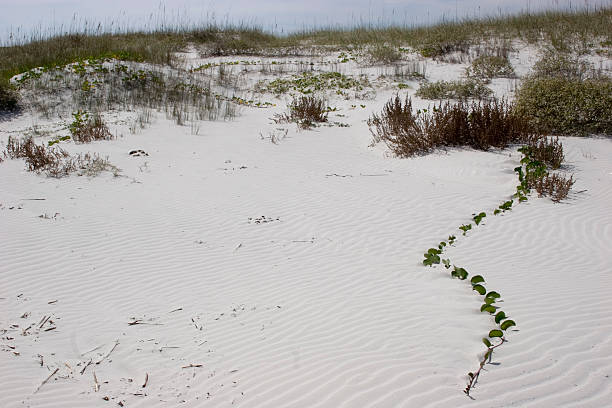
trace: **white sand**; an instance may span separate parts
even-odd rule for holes
[[[22,160],[5,161],[0,166],[0,407],[110,407],[120,402],[127,407],[460,407],[603,407],[612,402],[612,269],[610,265],[612,234],[612,144],[609,139],[563,138],[568,167],[577,180],[569,200],[559,204],[534,196],[505,214],[493,218],[491,211],[512,194],[517,183],[513,170],[521,156],[513,149],[490,152],[453,150],[410,159],[391,158],[382,146],[369,147],[371,137],[363,120],[380,109],[394,91],[378,89],[375,101],[331,100],[345,117],[329,116],[352,127],[321,127],[311,131],[297,131],[294,125],[274,125],[268,118],[286,107],[282,100],[272,109],[243,108],[240,117],[230,122],[202,122],[199,136],[158,116],[152,125],[134,136],[116,119],[111,127],[118,140],[84,145],[62,144],[67,150],[100,152],[122,170],[123,178],[106,173],[96,178],[73,176],[57,180],[26,172]],[[470,401],[464,394],[468,371],[476,370],[485,348],[480,339],[495,326],[491,317],[479,312],[480,300],[465,282],[451,279],[444,267],[426,268],[421,263],[423,252],[453,233],[458,241],[447,253],[454,263],[486,278],[487,288],[502,293],[504,309],[518,324],[483,373]],[[26,115],[0,124],[0,142],[41,120]],[[426,73],[432,80],[460,74],[465,66],[429,62]],[[489,213],[483,224],[463,237],[457,227],[469,221],[476,210]],[[497,95],[511,95],[514,80],[494,81]],[[289,134],[276,145],[262,138],[282,127]],[[130,149],[145,149],[149,157],[129,157]],[[521,53],[513,61],[534,61]],[[415,100],[415,108],[429,103]]]

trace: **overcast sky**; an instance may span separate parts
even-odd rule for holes
[[[305,28],[334,25],[353,25],[365,22],[406,24],[410,25],[435,23],[444,18],[448,20],[459,18],[514,13],[527,10],[534,11],[545,9],[575,8],[587,6],[591,8],[612,5],[612,0],[0,0],[0,43],[6,43],[11,33],[16,37],[22,37],[33,30],[45,34],[77,30],[82,31],[83,27],[97,27],[99,23],[106,29],[120,28],[140,29],[166,25],[193,25],[214,20],[218,23],[245,23],[258,26],[277,33],[285,33]]]

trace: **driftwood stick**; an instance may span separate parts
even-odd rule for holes
[[[34,394],[38,392],[42,387],[43,386],[59,371],[59,368],[56,368],[44,381],[40,384],[34,392]]]

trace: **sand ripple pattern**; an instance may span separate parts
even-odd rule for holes
[[[612,232],[609,199],[612,193],[612,147],[608,141],[567,139],[580,190],[567,205],[555,205],[546,200],[532,200],[506,216],[487,219],[487,226],[448,253],[457,264],[469,265],[470,274],[482,273],[502,294],[522,331],[495,354],[501,365],[489,367],[483,387],[474,389],[475,402],[463,396],[466,368],[476,365],[474,356],[481,352],[480,335],[490,328],[469,288],[450,284],[447,274],[423,268],[417,261],[424,247],[448,234],[448,226],[466,223],[465,214],[494,206],[516,183],[511,169],[519,156],[459,151],[408,160],[386,159],[355,142],[351,131],[303,132],[277,146],[261,141],[246,124],[212,124],[204,136],[145,133],[98,146],[129,177],[73,178],[55,181],[24,173],[18,163],[2,163],[0,183],[0,246],[3,256],[0,265],[0,407],[102,407],[120,402],[129,407],[300,407],[601,406],[611,400],[612,338],[609,293],[611,281],[608,259]],[[152,154],[147,158],[131,158],[124,154],[135,143]],[[58,375],[34,393],[37,387],[57,367]],[[580,153],[587,148],[599,153],[596,161]],[[56,219],[38,218],[59,212]],[[94,371],[101,389],[95,392]],[[44,201],[25,200],[44,196]]]

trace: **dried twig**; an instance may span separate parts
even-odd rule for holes
[[[120,341],[116,340],[114,345],[113,346],[106,355],[101,358],[100,360],[95,363],[97,365],[101,363],[103,361],[110,356],[110,355],[118,345]]]
[[[182,369],[189,368],[199,368],[204,366],[201,364],[196,364],[190,363],[189,365],[181,367]]]
[[[100,386],[97,377],[95,373],[95,371],[93,371],[94,387],[95,392],[98,392],[100,388]]]
[[[34,392],[34,394],[38,392],[41,388],[43,386],[59,371],[59,368],[56,368],[44,381],[40,384]]]
[[[144,385],[143,383],[142,388],[145,388],[146,387],[148,383],[149,377],[148,373],[146,373],[145,378]]]
[[[86,369],[92,364],[92,360],[90,359],[87,363],[82,369],[80,372],[81,375],[83,375]]]

